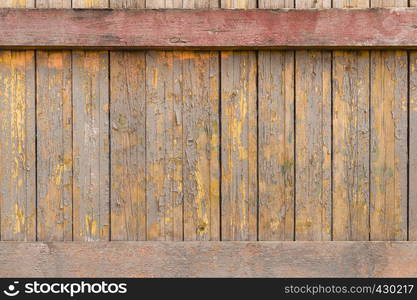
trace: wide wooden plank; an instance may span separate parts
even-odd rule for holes
[[[89,243],[71,242],[36,243],[0,242],[0,277],[6,277],[288,277],[417,277],[417,242],[215,242],[211,242],[93,242]]]
[[[369,94],[370,58],[369,51],[333,51],[333,90],[333,166],[332,190],[333,196],[333,240],[369,240],[369,190],[370,186],[369,161],[370,138],[369,117]],[[356,1],[344,0],[333,1],[333,7],[368,7],[370,2],[360,0]]]
[[[125,48],[129,47],[146,48],[205,48],[209,47],[228,48],[244,48],[339,47],[404,47],[417,48],[417,38],[414,27],[417,22],[417,10],[413,8],[395,8],[391,9],[365,9],[351,10],[347,9],[285,10],[144,10],[137,9],[127,10],[78,10],[62,9],[52,10],[0,9],[0,47],[90,47]],[[57,31],[56,28],[65,28],[65,31]],[[297,5],[297,8],[310,7]]]

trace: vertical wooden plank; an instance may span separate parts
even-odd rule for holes
[[[0,165],[2,169],[0,176],[1,240],[16,240],[23,241],[36,239],[36,212],[35,203],[36,195],[35,191],[36,183],[35,146],[35,68],[34,51],[12,51],[2,50],[0,54],[0,120],[1,124],[0,137]]]
[[[407,239],[407,162],[408,158],[407,139],[407,87],[407,75],[408,69],[406,51],[371,51],[371,164],[370,233],[371,240],[402,240]],[[407,6],[407,1],[372,1],[370,6],[375,7]]]
[[[333,129],[334,133],[333,138],[333,237],[336,240],[369,240],[369,234],[369,103],[369,51],[335,51],[333,57]]]
[[[417,240],[417,184],[413,184],[417,182],[417,51],[410,51],[409,56],[409,107],[409,173],[409,177],[408,181],[409,187],[409,210],[408,214],[409,222],[409,227],[408,238],[413,241]],[[410,0],[410,7],[417,7],[417,0]]]
[[[38,239],[43,241],[56,240],[72,240],[72,114],[71,91],[71,51],[37,51],[37,159],[38,173],[37,177],[38,213]]]
[[[182,212],[183,208],[182,155],[182,129],[183,125],[181,87],[181,78],[182,68],[180,59],[178,58],[179,52],[167,51],[149,51],[146,55],[146,89],[147,93],[146,106],[146,142],[147,152],[146,156],[147,184],[146,190],[147,202],[147,240],[183,240],[183,219]]]
[[[74,240],[90,241],[95,240],[108,240],[110,216],[109,205],[109,73],[109,60],[107,51],[86,51],[78,50],[73,52],[73,159],[73,215],[73,224]],[[73,8],[108,8],[108,0],[73,0]]]
[[[0,137],[0,165],[2,170],[0,174],[0,239],[7,240],[31,241],[36,239],[36,188],[35,117],[35,62],[34,51],[14,51],[2,50],[0,54]],[[29,8],[34,8],[34,0],[0,0],[0,7]]]
[[[218,240],[220,236],[219,218],[220,214],[219,183],[219,76],[219,57],[218,52],[203,52],[183,52],[183,85],[184,109],[183,113],[184,127],[184,240]]]
[[[147,172],[146,176],[147,218],[147,240],[183,240],[183,156],[183,126],[182,69],[181,52],[175,51],[148,51],[146,55],[146,144],[147,150],[146,168]],[[182,1],[147,1],[146,8],[182,8]]]
[[[407,55],[405,51],[371,51],[371,58],[371,240],[402,240],[407,238]]]
[[[331,53],[327,51],[305,50],[296,51],[295,87],[296,109],[295,122],[296,142],[295,159],[296,185],[295,236],[297,240],[331,240],[331,234],[331,112]],[[330,0],[319,1],[307,0],[296,0],[296,8],[331,8]]]
[[[71,8],[71,0],[36,0],[36,8]]]
[[[333,187],[333,240],[369,240],[369,235],[369,142],[370,137],[369,122],[369,51],[333,51],[333,131]],[[362,1],[337,0],[333,2],[333,7],[339,8],[364,7],[370,6],[368,0]]]
[[[110,114],[111,118],[111,240],[146,240],[146,209],[145,186],[145,162],[146,158],[145,147],[145,51],[140,51],[112,51],[110,57],[111,110]]]
[[[35,8],[35,0],[0,0],[0,8]]]
[[[413,241],[417,240],[417,184],[415,184],[417,181],[417,52],[411,50],[409,60],[410,63],[409,70],[410,81],[409,86],[409,123],[409,139],[410,137],[409,146],[409,220],[409,240]]]
[[[221,158],[222,164],[221,168],[222,184],[221,190],[222,200],[221,208],[222,240],[257,240],[257,110],[257,94],[256,77],[257,71],[256,52],[250,51],[221,51]],[[222,1],[222,8],[256,8],[256,1]]]
[[[259,240],[293,240],[294,236],[294,51],[258,51],[258,115],[259,136],[258,140],[259,200]],[[293,7],[293,1],[259,1],[259,8],[288,8]]]
[[[37,68],[36,72],[37,80],[37,111],[37,157],[37,239],[43,241],[61,241],[72,240],[72,95],[71,51],[43,51],[36,51]],[[36,0],[36,8],[71,8],[71,0]]]
[[[146,0],[109,0],[110,2],[110,7],[113,8],[126,8],[130,9],[137,8],[145,8],[145,4]]]
[[[186,51],[182,53],[183,73],[183,113],[184,127],[183,146],[184,168],[184,240],[220,240],[220,159],[219,107],[219,51]],[[217,1],[197,0],[183,1],[183,8],[209,8],[218,7]]]
[[[146,240],[146,153],[145,144],[146,140],[145,129],[145,100],[146,96],[145,83],[145,51],[110,51],[110,96],[111,102],[110,109],[111,171],[111,240]],[[110,8],[145,8],[145,0],[110,0]]]
[[[91,240],[108,239],[109,229],[109,146],[108,115],[109,104],[108,95],[108,54],[105,50],[100,52],[84,51],[73,51],[73,58],[73,148],[74,165],[73,169],[74,177],[73,199],[74,213],[74,240]]]

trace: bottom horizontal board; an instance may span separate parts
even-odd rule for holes
[[[38,242],[0,242],[0,277],[417,277],[417,242],[54,242],[50,243]]]

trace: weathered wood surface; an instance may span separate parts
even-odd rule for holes
[[[407,240],[407,222],[408,214],[407,210],[408,194],[407,186],[408,180],[407,168],[408,158],[408,97],[407,93],[408,85],[408,60],[406,51],[371,51],[371,75],[370,79],[371,109],[371,126],[371,166],[370,213],[370,239],[375,240]],[[388,7],[393,5],[393,1],[371,1],[371,7]],[[401,0],[395,2],[396,6],[407,6],[407,0]]]
[[[294,182],[295,169],[294,156],[295,137],[294,132],[295,103],[294,94],[295,75],[294,68],[295,62],[294,51],[258,51],[258,165],[259,175],[258,182],[259,188],[258,201],[259,205],[258,212],[258,240],[294,240]],[[258,8],[292,8],[295,4],[291,1],[258,1]]]
[[[73,210],[73,240],[89,241],[94,240],[108,240],[110,229],[110,175],[109,118],[109,59],[107,51],[79,51],[72,52],[73,91],[72,89],[73,109]],[[108,2],[103,0],[96,1],[82,0],[73,1],[73,7],[79,8],[88,7],[107,7]]]
[[[36,240],[36,154],[35,136],[36,132],[35,99],[36,95],[35,76],[35,56],[34,51],[0,51],[0,175],[0,239],[5,240],[14,240],[31,241]],[[34,0],[20,1],[0,0],[0,7],[16,7],[21,8],[25,7],[34,8]]]
[[[413,277],[417,276],[417,242],[411,242],[215,242],[93,242],[89,243],[71,242],[36,243],[0,242],[0,277],[7,277]]]
[[[72,10],[66,9],[48,10],[0,9],[0,47],[114,47],[124,48],[128,47],[147,48],[205,48],[209,47],[226,48],[323,47],[417,47],[417,37],[415,33],[415,27],[417,23],[417,10],[412,8],[394,8],[390,9],[369,9],[351,10],[347,9],[287,10],[126,10]],[[297,8],[307,7],[300,2]],[[65,28],[65,31],[57,31],[56,28]]]
[[[409,239],[414,241],[417,240],[417,185],[413,183],[417,182],[417,52],[411,52],[409,58],[409,64],[410,62],[409,70],[410,74],[409,91],[409,146],[410,144],[409,153],[409,227]]]
[[[370,56],[369,51],[334,51],[332,65],[333,117],[333,141],[332,186],[333,236],[333,240],[369,240],[369,213],[370,182],[369,158],[370,154],[369,99]],[[369,7],[369,1],[333,0],[333,7]]]

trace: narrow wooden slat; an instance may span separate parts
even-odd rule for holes
[[[409,92],[409,177],[408,181],[409,189],[409,210],[408,214],[409,220],[409,230],[408,234],[409,240],[417,241],[417,185],[413,183],[417,182],[417,144],[416,140],[417,136],[417,51],[413,51],[409,53]],[[417,1],[413,0],[409,2],[411,7],[417,7]]]
[[[371,240],[402,240],[407,238],[407,55],[405,51],[372,51],[371,56],[371,192]]]
[[[73,199],[74,223],[74,240],[89,240],[108,239],[109,228],[109,125],[108,112],[109,108],[108,81],[108,52],[74,51],[73,56],[73,141],[73,149],[74,165],[73,169],[74,179]]]
[[[147,172],[146,176],[147,216],[147,240],[183,240],[183,234],[183,110],[182,87],[182,53],[177,51],[149,51],[146,55],[146,139],[147,151],[146,168]],[[164,3],[156,2],[147,2],[147,8],[163,8],[172,6],[180,7],[181,3]]]
[[[370,60],[369,51],[334,51],[333,56],[333,121],[333,202],[333,240],[369,240],[369,180],[369,144],[370,140],[369,117],[369,79],[370,71],[369,66]],[[368,7],[370,2],[360,1],[340,0],[333,3],[333,7]]]
[[[17,240],[30,241],[36,239],[36,188],[35,117],[35,59],[33,51],[0,51],[0,164],[1,168],[0,177],[0,239],[5,240]],[[34,7],[34,1],[9,1],[0,0],[0,7]]]
[[[259,236],[259,240],[293,240],[294,236],[294,51],[258,51],[258,124],[259,128],[258,147],[259,193]],[[259,8],[280,8],[293,7],[293,1],[260,1]]]
[[[36,8],[71,8],[71,0],[36,0]]]
[[[64,243],[42,243],[0,242],[0,277],[6,277],[114,277],[286,277],[417,277],[417,242],[411,242],[213,242],[151,242],[112,242],[82,243],[78,242]]]
[[[257,72],[256,53],[251,51],[230,51],[221,53],[221,162],[221,193],[222,197],[221,212],[222,240],[257,240],[257,235],[257,117],[257,97],[256,76]],[[252,8],[256,7],[255,1],[222,1],[222,8]]]
[[[218,240],[220,236],[220,222],[219,175],[220,169],[219,158],[219,52],[183,52],[183,86],[184,108],[183,112],[184,128],[184,240]]]
[[[145,8],[145,6],[146,0],[109,0],[110,2],[110,7],[113,8],[123,8],[132,9],[137,8],[135,9],[141,8]]]
[[[193,9],[177,10],[142,10],[138,9],[122,10],[92,10],[60,9],[52,10],[0,9],[0,47],[14,48],[99,48],[112,49],[116,48],[191,49],[211,48],[232,50],[246,48],[245,50],[260,49],[316,48],[358,48],[362,47],[375,48],[417,48],[417,40],[414,27],[417,22],[417,12],[415,8],[397,8],[393,9],[325,9],[273,10],[260,9],[256,10],[197,10]],[[316,7],[318,2],[311,1]],[[66,28],[58,31],[54,28]]]
[[[37,240],[44,241],[59,241],[72,240],[72,116],[72,90],[71,51],[36,51],[37,94],[36,98],[37,104],[37,157]],[[71,8],[71,0],[39,0],[35,2],[37,8]]]
[[[369,0],[333,0],[333,4],[332,7],[335,8],[368,8],[370,3]]]
[[[331,140],[331,53],[327,51],[302,50],[295,52],[296,65],[295,72],[295,130],[296,134],[295,141],[296,146],[295,153],[295,240],[331,240],[331,153],[332,149]],[[331,8],[330,1],[296,0],[295,4],[296,8]]]
[[[74,176],[73,199],[73,238],[80,241],[105,240],[109,239],[110,220],[109,187],[109,101],[109,62],[108,51],[73,51],[73,65],[73,155],[74,163],[73,172]],[[72,4],[74,8],[107,8],[108,0],[74,0]]]
[[[370,223],[370,240],[407,240],[407,186],[408,136],[407,95],[408,84],[407,79],[408,66],[406,51],[371,51],[371,158]],[[407,7],[408,0],[371,0],[371,7]]]
[[[111,240],[146,240],[146,199],[145,190],[146,184],[145,167],[146,163],[145,136],[145,52],[111,52],[110,58],[111,110],[111,229]]]
[[[127,52],[117,51],[110,51],[110,110],[111,172],[111,240],[146,240],[146,139],[145,118],[146,114],[145,105],[146,98],[145,81],[146,64],[144,51],[131,51]],[[110,0],[110,8],[145,8],[145,0]]]
[[[184,168],[184,240],[220,240],[220,154],[219,109],[220,105],[219,92],[219,52],[213,51],[188,51],[182,53],[183,71],[182,77],[183,87],[183,113],[184,127],[183,146]],[[210,8],[217,7],[217,1],[197,0],[183,1],[183,8]]]
[[[71,75],[71,51],[37,51],[37,165],[38,169],[37,176],[37,183],[38,239],[42,241],[48,240],[72,240],[72,234],[72,126]]]

